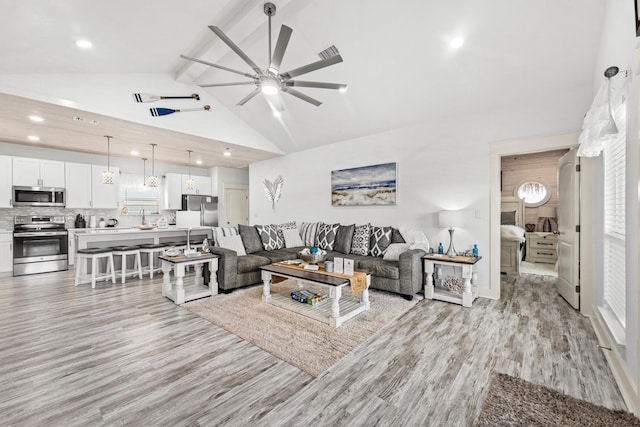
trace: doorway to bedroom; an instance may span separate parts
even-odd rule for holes
[[[569,150],[565,148],[542,152],[510,155],[501,157],[501,273],[508,274],[533,274],[545,276],[557,277],[557,244],[558,222],[557,209],[559,201],[558,165],[560,160]]]

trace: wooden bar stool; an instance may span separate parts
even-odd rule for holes
[[[158,261],[158,256],[163,255],[168,247],[165,243],[161,244],[144,244],[138,245],[139,247],[140,254],[147,254],[147,265],[142,267],[143,274],[149,272],[149,277],[153,279],[154,272],[158,272],[162,271],[160,262],[155,263],[157,259]]]
[[[95,288],[96,281],[101,280],[107,280],[110,278],[115,284],[115,276],[113,254],[111,248],[89,248],[76,250],[76,258],[75,287],[82,283],[91,283],[91,287]],[[104,273],[99,271],[100,269],[99,260],[106,259],[106,265]],[[91,261],[91,273],[87,274],[88,262]]]
[[[142,272],[141,257],[140,248],[137,246],[115,246],[111,248],[113,252],[113,256],[121,256],[121,268],[119,274],[121,278],[121,283],[124,284],[126,276],[133,276],[137,275],[142,280]],[[133,269],[127,269],[127,256],[130,255],[134,257],[134,262]]]

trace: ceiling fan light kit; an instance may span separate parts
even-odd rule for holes
[[[217,87],[247,85],[256,85],[255,89],[239,101],[237,105],[242,106],[261,92],[268,96],[268,101],[274,112],[285,111],[281,101],[276,95],[283,92],[319,107],[321,102],[292,88],[296,87],[304,87],[339,90],[343,93],[348,85],[342,84],[292,80],[296,77],[342,62],[342,58],[335,46],[331,46],[320,53],[320,60],[283,73],[280,72],[280,66],[293,31],[290,27],[282,24],[273,53],[271,47],[271,18],[276,12],[276,6],[268,1],[264,6],[264,12],[268,17],[268,41],[269,63],[267,69],[262,69],[253,61],[217,26],[209,26],[210,30],[215,34],[248,65],[252,68],[254,74],[247,73],[227,67],[184,55],[179,55],[185,59],[244,76],[251,81],[224,83],[202,84],[201,87]]]

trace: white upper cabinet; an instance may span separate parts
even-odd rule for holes
[[[65,187],[65,166],[64,162],[27,158],[13,157],[13,186],[43,187]]]
[[[210,177],[191,175],[191,178],[194,182],[194,189],[187,189],[186,183],[189,178],[189,175],[182,175],[182,194],[212,195],[212,181]]]
[[[164,178],[163,205],[163,209],[177,210],[181,210],[182,181],[182,175],[179,174],[167,173]]]
[[[115,179],[113,184],[107,184],[103,183],[103,172],[107,171],[107,167],[105,166],[92,165],[92,177],[91,181],[92,195],[92,208],[97,209],[110,209],[119,207],[119,168],[115,167],[110,167],[109,170],[114,171]]]
[[[66,193],[66,208],[92,208],[92,164],[65,163],[66,175],[66,181],[65,185]]]
[[[12,158],[8,156],[0,156],[0,208],[7,208],[11,207],[12,203]]]

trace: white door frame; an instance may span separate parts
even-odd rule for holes
[[[501,190],[500,185],[501,157],[506,156],[527,153],[541,152],[575,147],[577,144],[579,132],[564,134],[535,137],[495,142],[490,144],[490,222],[490,288],[479,288],[479,296],[495,299],[500,299],[500,251],[501,245],[500,232]],[[582,289],[583,292],[591,292],[591,289]]]

